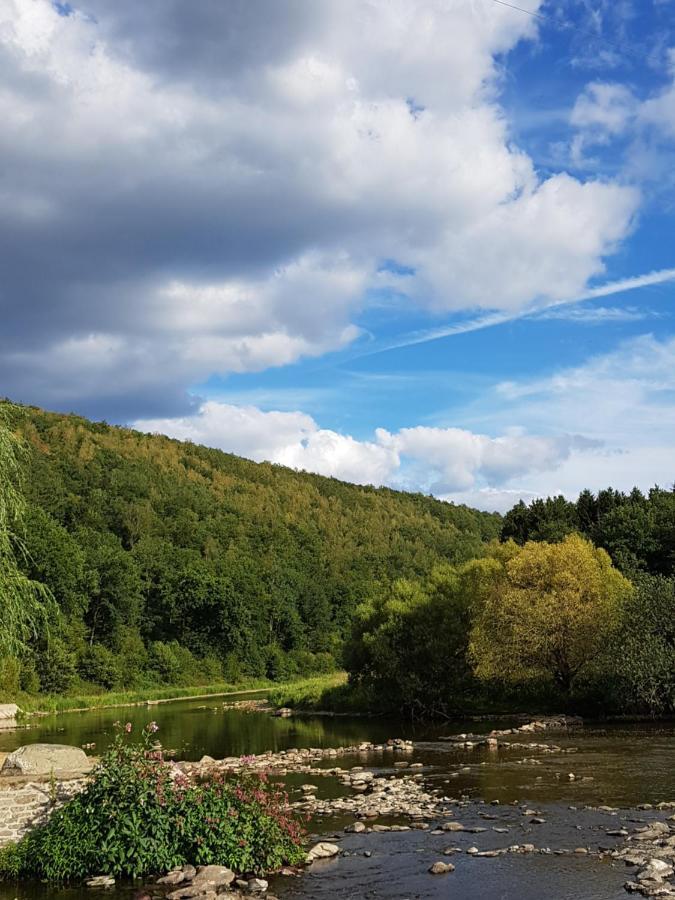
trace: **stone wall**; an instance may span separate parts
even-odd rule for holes
[[[0,784],[0,846],[20,838],[30,829],[47,821],[52,812],[84,787],[85,779],[79,778],[57,782],[53,784],[46,780]]]

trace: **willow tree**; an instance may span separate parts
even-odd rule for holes
[[[631,596],[632,586],[613,566],[607,553],[578,535],[570,535],[557,544],[529,542],[505,563],[504,575],[480,603],[475,618],[470,641],[470,650],[478,676],[487,680],[522,682],[532,679],[552,679],[563,692],[568,692],[578,675],[600,657],[618,627],[625,602]]]
[[[14,432],[12,426],[12,419],[16,413],[17,407],[3,401],[0,405],[0,658],[20,655],[29,640],[46,627],[55,607],[51,594],[46,587],[28,578],[21,570],[19,563],[26,551],[21,537],[25,512],[25,502],[22,491],[22,458],[25,452],[24,445]]]

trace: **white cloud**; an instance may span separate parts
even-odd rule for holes
[[[630,187],[607,181],[582,182],[562,173],[543,178],[526,154],[513,145],[499,100],[500,68],[495,57],[536,34],[536,21],[484,0],[345,0],[332,4],[295,0],[281,14],[268,3],[205,4],[185,15],[184,3],[80,0],[72,14],[60,16],[48,0],[5,0],[0,13],[0,164],[10,186],[0,217],[4,280],[0,378],[13,396],[46,402],[89,397],[89,385],[107,379],[109,395],[130,409],[139,404],[147,414],[205,376],[281,365],[342,346],[359,333],[353,324],[384,259],[394,259],[413,270],[411,276],[388,279],[414,303],[439,311],[474,308],[513,311],[580,293],[629,231],[640,198]],[[63,366],[64,348],[84,345],[93,337],[108,349]],[[537,11],[541,0],[521,0],[528,10]]]
[[[636,484],[646,490],[655,483],[668,486],[675,480],[672,449],[675,444],[675,338],[661,341],[647,335],[625,342],[612,351],[546,377],[498,383],[471,406],[472,427],[413,426],[394,431],[378,428],[370,440],[361,440],[319,426],[313,418],[300,412],[264,412],[253,406],[237,406],[216,401],[205,402],[191,417],[136,421],[135,427],[145,431],[157,431],[247,456],[352,481],[433,493],[442,498],[503,512],[519,500],[559,493],[574,496],[585,487],[597,490],[610,485],[627,491]],[[454,415],[471,421],[461,410]]]
[[[553,470],[575,450],[586,450],[592,443],[573,436],[546,437],[529,435],[514,430],[496,438],[456,428],[412,427],[393,433],[377,428],[374,441],[364,441],[318,426],[312,418],[300,412],[264,412],[253,406],[238,406],[208,400],[191,416],[171,419],[139,420],[133,426],[143,431],[162,433],[236,453],[258,461],[268,461],[361,484],[389,485],[406,489],[430,491],[438,495],[481,489],[482,485],[500,486],[519,474]]]
[[[300,412],[263,411],[253,406],[236,406],[208,400],[193,416],[174,419],[136,421],[133,426],[144,431],[163,433],[183,440],[187,439],[248,457],[257,461],[267,461],[363,484],[385,484],[400,465],[396,451],[379,443],[363,442],[330,430],[320,429],[312,418]]]

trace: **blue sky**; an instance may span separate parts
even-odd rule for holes
[[[300,0],[139,4],[98,0],[56,6],[45,0],[11,0],[0,26],[0,74],[8,88],[0,102],[6,133],[0,141],[3,268],[0,390],[15,399],[200,441],[238,453],[356,481],[430,492],[444,498],[504,510],[521,497],[673,482],[672,451],[675,434],[675,176],[675,4],[670,0],[524,0],[514,5],[490,0],[345,0],[338,5]]]

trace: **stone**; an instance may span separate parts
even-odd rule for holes
[[[16,704],[10,703],[6,704],[0,704],[0,720],[15,720],[20,711],[19,707]]]
[[[465,826],[458,822],[451,821],[443,823],[440,827],[443,832],[457,832],[465,830]]]
[[[268,889],[268,884],[267,880],[260,878],[251,878],[248,882],[247,888],[250,893],[265,893]]]
[[[204,886],[205,890],[207,885],[216,887],[229,886],[235,878],[234,872],[227,867],[218,865],[201,866],[192,880],[192,884],[196,886]]]
[[[311,848],[307,855],[307,862],[311,863],[318,859],[331,858],[338,855],[341,849],[336,845],[328,842],[320,842]]]
[[[440,861],[436,861],[438,862],[433,863],[429,869],[429,873],[436,875],[442,874],[446,874],[455,870],[455,866],[451,863],[447,863]]]
[[[344,831],[348,833],[360,833],[365,831],[366,827],[364,823],[360,821],[355,821],[355,822],[345,827]]]
[[[0,771],[1,775],[45,775],[65,773],[82,773],[89,772],[94,766],[93,760],[87,756],[81,748],[67,745],[42,743],[37,743],[22,746],[8,755]]]
[[[110,875],[100,875],[87,879],[85,883],[87,887],[94,888],[107,888],[115,886],[115,878]]]
[[[274,712],[274,716],[283,718],[287,718],[293,716],[293,710],[287,707],[283,707],[278,709]]]
[[[172,886],[178,885],[186,880],[184,872],[180,869],[178,869],[170,872],[166,875],[157,879],[157,884],[164,884]]]

